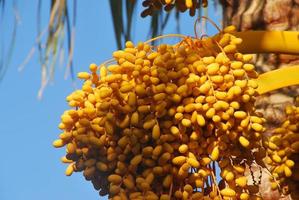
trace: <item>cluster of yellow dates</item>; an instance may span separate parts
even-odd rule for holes
[[[243,41],[231,34],[235,29],[231,26],[226,28],[214,38],[186,38],[176,45],[161,44],[157,48],[141,42],[135,46],[132,42],[126,42],[126,48],[113,53],[115,64],[97,66],[90,64],[90,72],[80,72],[77,77],[85,80],[81,90],[76,90],[66,98],[70,106],[75,108],[64,112],[59,127],[63,132],[53,144],[56,148],[66,146],[66,155],[61,161],[69,164],[66,170],[66,175],[81,171],[87,180],[90,180],[101,195],[108,195],[111,200],[129,200],[212,199],[258,199],[257,193],[248,186],[245,171],[259,155],[259,150],[263,148],[262,139],[265,119],[255,112],[254,105],[257,85],[254,80],[258,75],[250,62],[252,57],[237,52],[237,45]],[[276,179],[280,178],[282,164],[285,175],[290,176],[287,167],[291,168],[292,160],[285,160],[278,149],[286,146],[285,142],[280,143],[274,137],[264,144],[272,147],[268,149]],[[283,127],[291,133],[284,136],[292,140],[292,118]]]
[[[276,189],[282,185],[283,186],[286,178],[290,177],[295,180],[299,182],[299,173],[298,169],[292,171],[291,169],[295,166],[295,162],[291,159],[294,155],[299,153],[299,107],[296,107],[296,105],[288,105],[285,111],[287,115],[287,119],[280,127],[275,129],[273,134],[268,140],[264,142],[265,149],[267,150],[267,156],[264,162],[270,166],[270,171],[272,175],[271,180],[271,185],[272,189]],[[299,99],[297,96],[297,104],[299,103]]]
[[[208,0],[199,0],[201,1],[195,0],[144,0],[142,4],[146,8],[141,14],[142,17],[145,17],[149,15],[153,15],[153,14],[155,10],[159,10],[163,7],[165,11],[169,11],[174,8],[175,8],[180,12],[185,12],[186,10],[190,10],[189,11],[190,16],[194,16],[196,12],[196,11],[200,6],[205,7],[207,7],[208,3]]]

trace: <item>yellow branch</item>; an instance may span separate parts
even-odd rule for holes
[[[299,84],[299,65],[295,65],[290,67],[285,67],[267,72],[260,75],[259,76],[256,80],[258,84],[257,93],[262,94],[278,89],[285,87]]]
[[[238,50],[242,53],[278,53],[295,54],[299,54],[299,32],[293,31],[245,31],[241,32],[231,33],[238,37],[242,38],[243,42],[238,46]]]

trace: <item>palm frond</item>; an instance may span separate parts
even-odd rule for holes
[[[67,68],[65,76],[65,79],[70,72],[72,79],[74,79],[73,61],[73,54],[75,38],[76,17],[77,15],[77,0],[74,0],[73,3],[73,7],[72,26],[70,21],[68,9],[66,9],[66,15],[67,29],[68,47],[68,57]],[[61,50],[63,49],[61,46]]]
[[[13,49],[14,51],[15,46],[17,31],[17,27],[19,23],[20,19],[18,12],[17,4],[15,0],[13,3],[13,10],[15,18],[13,26],[13,30],[12,32],[9,46],[6,58],[5,67],[4,65],[5,70],[3,74],[0,74],[0,79],[1,81],[8,67],[9,66],[12,59],[13,53]]]
[[[40,89],[38,93],[38,97],[41,98],[43,93],[44,89],[53,76],[55,70],[54,69],[56,60],[59,49],[56,48],[60,45],[58,45],[58,40],[62,35],[62,31],[64,27],[65,23],[66,14],[66,9],[67,9],[65,0],[52,0],[51,2],[49,23],[47,29],[47,31],[48,35],[47,35],[45,47],[44,52],[42,50],[41,41],[39,42],[40,58],[41,65],[42,69],[42,74],[41,85]]]
[[[161,33],[160,29],[161,25],[161,18],[160,20],[159,15],[161,11],[159,10],[160,11],[155,11],[151,18],[150,26],[150,30],[149,35],[151,35],[151,38],[153,38],[159,34],[160,33]],[[153,41],[152,43],[154,46],[155,42],[155,41]]]
[[[122,49],[125,41],[131,40],[131,33],[132,23],[134,16],[137,4],[138,1],[134,0],[110,0],[110,7],[113,23],[117,45],[117,49]],[[172,11],[167,12],[164,18],[164,12],[161,8],[157,10],[151,10],[152,14],[150,22],[148,38],[149,37],[153,38],[161,34],[169,21]],[[145,1],[142,1],[144,6],[148,6],[146,3],[144,4]],[[177,12],[175,13],[178,15],[181,13]],[[178,20],[176,25],[179,26]],[[123,9],[125,4],[125,10]],[[179,20],[179,17],[175,18]]]
[[[126,41],[131,40],[131,31],[132,21],[136,5],[136,1],[134,0],[126,0],[126,10],[127,24],[126,28],[125,39]]]
[[[123,14],[122,10],[123,6],[123,1],[115,0],[110,0],[110,7],[113,20],[114,29],[115,33],[116,40],[118,49],[122,49],[122,36],[124,32],[123,25]]]
[[[177,32],[180,33],[180,13],[177,9],[175,12],[176,27]]]
[[[4,13],[5,7],[5,0],[0,0],[1,14],[1,20],[3,20]]]
[[[41,86],[38,95],[39,98],[41,98],[44,90],[49,81],[53,80],[58,57],[64,50],[64,40],[66,36],[67,40],[67,49],[68,53],[66,69],[65,76],[71,75],[72,80],[74,79],[73,60],[74,38],[75,36],[76,14],[77,1],[73,1],[73,15],[71,20],[69,15],[70,11],[66,0],[51,0],[50,13],[50,18],[46,30],[47,35],[45,40],[45,44],[43,45],[41,26],[40,20],[41,4],[42,0],[39,0],[38,5],[38,18],[37,22],[38,32],[38,36],[37,44],[39,52],[39,58],[41,66],[42,73]]]
[[[169,13],[166,13],[166,15],[162,22],[162,26],[161,24],[162,30],[164,30],[169,20],[170,16],[171,13],[167,12]]]
[[[10,41],[8,47],[7,54],[5,54],[5,49],[3,41],[1,45],[2,56],[1,54],[0,71],[0,81],[2,80],[9,66],[12,59],[13,53],[13,52],[15,45],[17,31],[17,27],[20,21],[19,12],[17,6],[17,1],[15,0],[13,2],[13,7],[14,19],[13,28]],[[3,24],[2,21],[4,17],[4,14],[5,0],[1,0],[0,3],[2,13],[1,14],[1,24]]]
[[[3,78],[4,73],[6,70],[4,68],[5,64],[4,66],[4,56],[5,58],[4,54],[5,50],[4,45],[4,41],[2,38],[1,42],[0,51],[0,76],[2,76]],[[0,0],[1,11],[0,22],[0,29],[1,27],[0,31],[3,32],[5,31],[3,30],[2,29],[4,20],[5,4],[5,0]]]

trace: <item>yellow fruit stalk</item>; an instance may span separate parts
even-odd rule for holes
[[[298,55],[299,51],[298,46],[299,46],[299,42],[298,38],[299,34],[297,31],[246,31],[240,32],[231,33],[235,36],[242,39],[242,43],[238,47],[239,52],[246,54],[265,53],[277,53],[294,54]]]
[[[258,85],[257,91],[259,94],[263,94],[271,91],[285,87],[299,84],[299,65],[295,65],[293,66],[283,67],[279,69],[274,70],[261,74],[256,80],[256,81]]]
[[[236,32],[232,34],[242,39],[242,43],[238,47],[239,52],[244,53],[253,53],[251,54],[260,53],[277,53],[292,54],[299,55],[299,42],[298,38],[299,34],[297,31],[246,31],[242,32]],[[271,91],[285,87],[299,84],[299,68],[298,64],[293,66],[283,67],[279,69],[267,72],[263,74],[259,75],[257,80],[258,86],[257,91],[260,95]]]

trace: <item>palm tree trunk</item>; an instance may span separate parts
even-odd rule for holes
[[[250,30],[299,30],[299,0],[220,0],[220,2],[223,6],[223,26],[234,24],[239,31]],[[284,108],[288,104],[294,103],[294,97],[299,95],[299,87],[290,87],[259,97],[257,100],[257,107],[264,115],[268,122],[270,132],[264,133],[267,135],[271,135],[271,128],[275,127],[285,120]],[[280,54],[260,54],[255,56],[255,60],[258,72],[262,72],[269,71],[280,67],[299,63],[299,56]],[[285,197],[281,197],[278,191],[272,192],[270,186],[267,174],[263,170],[260,188],[263,199],[270,199],[274,200],[279,199],[299,199],[299,180],[295,181],[293,176],[289,181],[289,188],[286,188],[292,193]],[[255,168],[254,173],[257,177],[260,171],[261,170]],[[299,165],[297,161],[297,165],[293,170],[299,170]],[[295,155],[294,159],[299,160],[299,156]],[[251,178],[250,172],[249,174],[249,178]]]

